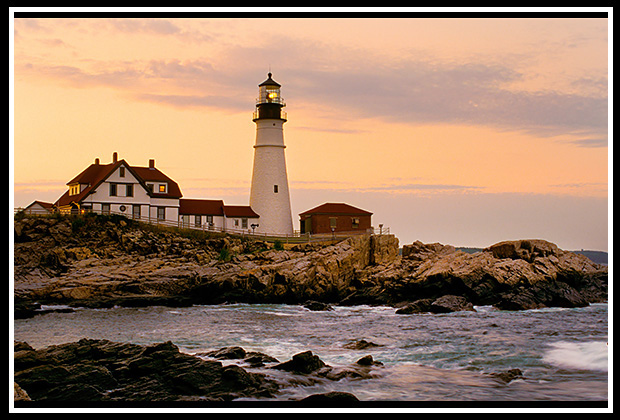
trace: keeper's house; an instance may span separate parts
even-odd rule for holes
[[[314,208],[299,214],[300,218],[300,233],[321,234],[344,232],[351,233],[357,232],[362,233],[367,232],[371,227],[371,219],[372,213],[352,206],[344,203],[326,203]]]
[[[122,214],[132,218],[148,221],[165,222],[174,225],[178,224],[187,227],[217,230],[252,231],[251,224],[259,224],[259,216],[248,206],[227,206],[220,200],[184,199],[177,183],[155,167],[155,161],[151,159],[148,167],[139,167],[130,165],[123,159],[118,160],[118,155],[115,151],[111,164],[103,164],[97,159],[87,168],[67,183],[68,189],[52,206],[61,213],[94,212],[104,214]]]

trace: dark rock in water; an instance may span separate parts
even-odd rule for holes
[[[361,340],[354,340],[344,345],[343,347],[348,349],[359,350],[375,347],[381,347],[381,345],[376,344],[363,339]]]
[[[473,304],[463,297],[452,295],[445,295],[435,299],[420,299],[395,311],[398,314],[426,313],[428,312],[435,313],[446,313],[462,311],[475,311]]]
[[[364,366],[379,366],[383,365],[383,363],[376,361],[375,362],[372,356],[373,355],[368,355],[359,359],[356,363],[357,365]]]
[[[185,401],[197,399],[211,399],[227,401],[241,397],[273,397],[278,388],[277,384],[261,375],[248,372],[237,366],[223,367],[221,363],[181,353],[173,343],[168,342],[145,346],[101,340],[83,339],[79,342],[47,347],[36,351],[23,343],[15,343],[14,363],[15,369],[14,381],[35,401]]]
[[[431,312],[431,306],[434,300],[435,299],[419,299],[396,310],[396,314],[405,314],[422,313],[426,313]]]
[[[494,373],[490,374],[490,376],[501,381],[501,382],[508,383],[516,379],[524,379],[522,372],[520,369],[514,368],[516,369],[510,369],[506,371],[502,372]]]
[[[324,393],[320,394],[314,394],[304,398],[300,401],[311,403],[332,403],[349,402],[360,401],[355,395],[345,392],[339,392],[335,391],[335,392]]]
[[[328,304],[320,302],[314,301],[309,301],[304,304],[304,307],[312,311],[333,311],[333,308]]]
[[[446,313],[462,311],[475,311],[472,303],[465,298],[461,296],[449,295],[445,295],[433,301],[431,305],[431,312],[436,313]]]
[[[295,354],[289,361],[273,366],[273,369],[283,370],[295,373],[308,374],[316,371],[327,366],[319,357],[315,355],[310,351]]]

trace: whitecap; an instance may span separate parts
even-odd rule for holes
[[[544,361],[553,365],[568,369],[572,369],[602,371],[608,371],[608,346],[606,342],[585,342],[581,343],[571,342],[557,342],[552,344],[552,349],[546,352],[543,358]]]

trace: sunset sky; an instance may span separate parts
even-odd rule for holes
[[[610,235],[609,175],[612,169],[609,135],[609,71],[612,60],[609,44],[612,22],[604,14],[554,17],[511,14],[471,17],[464,15],[377,14],[320,16],[290,13],[273,19],[251,14],[199,15],[150,14],[142,19],[125,15],[63,16],[18,14],[29,10],[14,9],[12,48],[13,108],[10,116],[12,143],[11,209],[39,200],[53,202],[66,190],[66,183],[98,158],[109,164],[115,151],[131,165],[146,166],[154,158],[157,167],[178,183],[185,198],[223,199],[226,204],[248,204],[255,135],[252,113],[259,85],[270,70],[281,87],[288,117],[284,132],[294,227],[299,230],[299,213],[327,202],[344,202],[373,212],[373,226],[384,225],[405,245],[416,240],[482,248],[503,240],[534,238],[549,240],[564,249],[608,250]]]

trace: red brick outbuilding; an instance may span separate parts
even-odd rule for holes
[[[344,203],[326,203],[324,204],[299,214],[300,218],[300,233],[323,234],[335,232],[357,232],[362,233],[371,228],[371,217],[373,213],[352,206]]]

